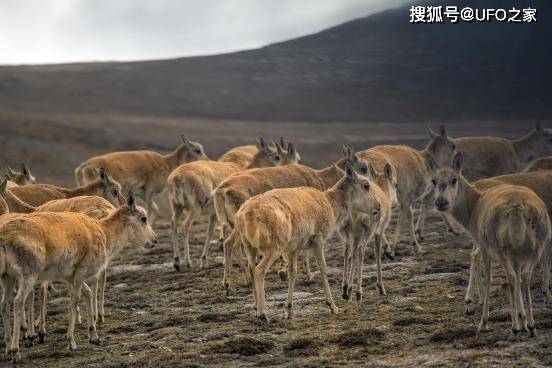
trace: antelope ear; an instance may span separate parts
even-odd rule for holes
[[[102,182],[102,183],[107,184],[110,182],[109,177],[105,168],[104,167],[100,167],[99,171],[99,175]]]
[[[358,176],[354,169],[353,164],[351,161],[347,161],[346,165],[345,166],[345,172],[347,177],[352,180],[355,181],[358,179]]]
[[[191,146],[191,142],[186,138],[184,134],[181,134],[181,140],[183,144],[184,142],[184,144],[189,146],[190,144]]]
[[[283,137],[280,137],[279,139],[279,143],[280,147],[283,147],[281,148],[285,147],[285,142]]]
[[[384,173],[389,179],[393,178],[393,170],[390,164],[388,163],[386,163],[384,167]]]
[[[125,185],[124,183],[121,189],[121,195],[123,195],[125,197],[129,196],[128,195],[131,191],[129,186],[125,182]]]
[[[370,177],[370,179],[374,180],[376,178],[377,174],[375,170],[372,165],[367,165],[367,171]]]
[[[462,168],[464,159],[463,156],[460,152],[457,152],[454,157],[452,163],[452,168],[458,173],[460,173]]]
[[[424,157],[426,162],[426,166],[429,170],[429,171],[433,173],[433,172],[437,171],[438,167],[438,166],[433,157],[429,154],[425,154]]]
[[[444,124],[441,124],[439,128],[439,133],[442,137],[446,137],[446,129]]]
[[[8,179],[9,181],[8,177],[5,176],[2,180],[0,184],[0,196],[4,195],[5,192],[7,187]]]
[[[342,177],[343,176],[345,175],[345,171],[340,168],[335,164],[333,166],[335,171],[338,175]]]
[[[437,134],[427,125],[425,125],[425,129],[430,139],[431,139],[437,136]]]
[[[127,204],[128,208],[132,211],[135,211],[136,209],[136,199],[131,189],[128,193],[127,198]]]
[[[268,146],[264,138],[264,137],[261,136],[257,141],[257,147],[258,149],[266,152],[269,147]]]
[[[287,152],[290,156],[294,156],[296,152],[294,147],[292,143],[290,142],[289,141],[287,148]]]
[[[7,167],[7,174],[10,179],[12,179],[16,176],[16,172],[14,170],[13,171],[9,165],[5,166]]]
[[[30,171],[26,165],[22,162],[21,165],[21,171],[25,176],[29,177],[31,176]]]

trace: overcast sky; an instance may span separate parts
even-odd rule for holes
[[[108,60],[138,60],[209,54],[259,47],[272,43],[312,33],[346,21],[401,4],[408,0],[73,0],[0,0],[0,64],[43,63]]]

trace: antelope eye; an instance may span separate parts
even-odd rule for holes
[[[276,161],[280,161],[280,156],[274,156],[274,160]]]
[[[364,182],[363,187],[365,190],[369,190],[370,188],[370,187],[369,183],[365,183]]]
[[[398,184],[396,181],[394,184],[395,188],[398,188]]]
[[[453,178],[451,182],[452,185],[456,185],[458,181],[458,179],[457,178]]]
[[[201,152],[201,150],[199,149],[195,149],[195,153],[200,154]]]
[[[433,179],[431,181],[434,186],[436,186],[436,181],[437,180]]]
[[[112,191],[113,196],[117,196],[118,191],[115,189]]]
[[[366,174],[368,171],[367,167],[363,166],[360,168],[360,172],[363,174]]]
[[[147,223],[147,217],[146,216],[142,216],[140,220],[144,223]]]
[[[456,145],[454,143],[452,146],[453,151],[454,150],[456,149]]]

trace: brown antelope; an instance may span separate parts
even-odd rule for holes
[[[341,170],[334,165],[321,170],[316,170],[300,164],[292,164],[284,166],[248,170],[234,175],[223,181],[214,191],[214,203],[218,220],[230,228],[234,227],[236,213],[243,204],[250,198],[273,189],[289,188],[307,186],[322,190],[332,187],[342,176]],[[230,291],[229,276],[231,268],[231,258],[232,252],[239,243],[239,238],[235,235],[224,242],[224,252],[225,264],[223,280],[223,285],[226,290]],[[355,159],[352,147],[346,145],[343,149],[346,156],[352,159],[356,170],[366,175],[368,167],[363,163]],[[313,277],[310,272],[308,253],[305,253],[303,259],[303,270],[309,280]],[[340,160],[338,164],[344,166],[346,161]],[[285,274],[279,273],[283,280]]]
[[[21,163],[21,172],[17,172],[10,168],[10,166],[7,166],[7,176],[10,181],[8,184],[8,188],[15,186],[21,186],[29,184],[36,183],[36,179],[31,173],[27,166],[23,163]]]
[[[552,156],[544,156],[546,157],[541,157],[534,160],[522,171],[526,172],[539,171],[548,170],[552,170]]]
[[[392,243],[386,246],[386,252],[390,257],[394,257],[396,244],[399,236],[403,218],[406,217],[410,230],[411,244],[415,246],[417,251],[421,251],[421,247],[418,241],[418,236],[422,241],[423,222],[425,217],[424,202],[432,191],[431,174],[426,165],[426,158],[431,156],[440,164],[449,163],[452,158],[456,148],[455,142],[446,134],[445,127],[441,125],[439,134],[434,133],[431,129],[427,128],[430,140],[425,149],[419,150],[403,145],[386,145],[373,147],[367,150],[356,153],[357,158],[381,172],[386,164],[390,165],[398,183],[397,194],[399,205],[399,214]],[[419,218],[416,225],[414,225],[412,207],[416,201],[421,201]],[[445,220],[450,231],[450,224]]]
[[[15,187],[8,189],[12,194],[23,202],[31,206],[39,206],[49,201],[57,199],[63,199],[81,196],[99,196],[106,199],[115,206],[125,203],[124,198],[121,193],[121,185],[110,177],[105,169],[100,168],[99,173],[99,177],[85,185],[72,189],[64,188],[46,184],[30,184],[23,186]],[[10,207],[13,213],[18,211]],[[11,203],[7,197],[6,197],[9,206]],[[23,212],[30,212],[28,211],[20,211]]]
[[[282,254],[288,261],[288,294],[286,308],[286,315],[289,320],[293,314],[293,295],[297,266],[298,253],[308,249],[314,253],[322,278],[326,301],[334,315],[339,311],[333,300],[327,278],[327,271],[323,248],[325,239],[332,234],[336,226],[353,210],[370,214],[375,209],[371,188],[368,180],[356,174],[351,163],[347,163],[345,176],[332,187],[324,192],[310,187],[275,189],[254,197],[246,201],[237,213],[234,231],[238,233],[244,246],[248,261],[248,267],[253,284],[257,318],[268,321],[265,311],[265,294],[264,279],[267,271]],[[256,264],[257,254],[262,255],[260,262]]]
[[[111,257],[127,244],[153,246],[157,241],[154,232],[148,222],[145,210],[136,206],[134,195],[130,192],[126,204],[113,212],[107,217],[99,221],[78,213],[56,213],[8,214],[0,219],[0,281],[3,289],[2,310],[7,354],[11,353],[16,361],[20,359],[19,348],[20,325],[25,319],[23,315],[24,303],[35,284],[51,281],[64,281],[69,285],[71,297],[71,313],[67,336],[70,350],[76,349],[74,334],[77,307],[84,281],[90,280],[97,285],[99,275]],[[84,287],[87,305],[89,342],[97,344],[99,341],[93,311],[93,302],[96,288],[89,289]],[[10,327],[10,305],[16,284],[17,292],[13,301],[13,331]]]
[[[257,151],[245,168],[234,162],[206,161],[197,161],[181,165],[170,174],[167,180],[168,184],[169,200],[172,211],[171,223],[172,227],[172,240],[174,256],[174,266],[175,270],[180,270],[180,251],[178,243],[178,227],[181,226],[184,246],[184,258],[186,269],[191,267],[188,236],[190,228],[194,221],[203,213],[207,214],[209,220],[206,239],[201,258],[201,268],[205,267],[207,263],[208,251],[217,221],[212,198],[212,193],[218,184],[226,178],[240,171],[251,168],[268,166],[274,163],[279,164],[286,164],[297,161],[299,157],[292,144],[290,143],[286,152],[277,144],[277,154],[266,144],[265,140],[261,137],[258,142]],[[234,155],[226,155],[225,159],[238,158]],[[221,233],[225,231],[223,225]],[[240,150],[234,149],[234,153]]]
[[[182,143],[172,152],[166,155],[151,151],[134,151],[114,152],[91,158],[79,165],[75,170],[75,176],[77,185],[81,186],[96,178],[100,167],[104,167],[117,182],[133,191],[137,197],[144,200],[152,224],[154,224],[158,211],[158,206],[154,200],[155,196],[163,192],[166,188],[166,179],[171,172],[183,163],[198,160],[204,160],[208,159],[201,144],[189,140],[182,136]]]
[[[377,173],[370,165],[369,170],[369,177],[372,193],[379,208],[372,214],[368,215],[361,212],[352,212],[341,225],[340,233],[346,240],[344,256],[344,267],[342,288],[344,300],[350,299],[353,279],[356,268],[357,275],[356,298],[360,303],[363,294],[362,287],[362,270],[364,259],[365,248],[372,239],[374,239],[374,257],[376,261],[377,286],[380,294],[385,295],[385,289],[383,285],[381,259],[382,241],[385,236],[385,232],[391,220],[392,209],[398,204],[397,193],[397,182],[390,165],[386,164],[382,173]]]
[[[466,179],[470,181],[507,174],[519,172],[523,170],[532,160],[544,155],[548,155],[552,153],[552,133],[544,130],[541,124],[537,122],[532,130],[528,133],[520,138],[511,140],[503,138],[493,137],[472,137],[454,138],[457,146],[457,151],[462,152],[464,156],[464,167],[463,174]]]
[[[540,171],[536,172],[528,172],[504,175],[491,178],[479,180],[472,184],[477,190],[484,191],[497,186],[505,184],[517,185],[527,187],[537,194],[547,207],[549,217],[552,216],[552,192],[549,190],[552,185],[552,171]],[[482,287],[479,277],[480,253],[479,248],[475,245],[471,255],[470,273],[470,277],[465,300],[467,306],[466,313],[473,315],[474,311],[472,304],[475,292],[475,285],[478,285],[480,291]],[[549,252],[544,254],[541,263],[543,270],[543,277],[542,290],[547,300],[551,300],[552,296],[549,291],[550,269],[550,253],[551,247],[547,246],[544,250]]]
[[[483,192],[478,190],[462,176],[463,156],[457,152],[452,162],[452,167],[437,168],[430,156],[427,164],[434,171],[435,207],[438,211],[447,211],[468,231],[479,248],[483,261],[485,273],[483,289],[483,311],[478,331],[487,329],[491,281],[492,261],[498,261],[503,267],[507,275],[510,297],[512,331],[516,336],[522,328],[529,332],[529,336],[535,336],[536,331],[530,292],[530,282],[533,270],[549,243],[551,232],[550,221],[545,204],[534,192],[526,187],[506,184],[491,188]],[[527,305],[527,314],[523,305],[522,291],[525,297]]]

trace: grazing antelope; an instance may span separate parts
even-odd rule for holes
[[[522,171],[524,172],[540,171],[547,170],[552,170],[552,156],[544,156],[546,157],[541,157],[534,160]]]
[[[154,200],[155,196],[163,192],[166,188],[168,175],[182,163],[208,159],[201,144],[189,140],[182,136],[182,142],[174,151],[166,155],[151,151],[134,151],[114,152],[91,158],[79,165],[75,170],[76,185],[81,186],[95,179],[100,168],[104,167],[117,182],[133,191],[136,196],[144,200],[152,224],[154,224],[158,211],[158,206]]]
[[[257,318],[268,321],[265,311],[265,294],[264,279],[267,271],[282,254],[288,261],[288,295],[286,307],[286,315],[289,320],[293,314],[293,295],[297,266],[298,253],[306,249],[311,250],[314,254],[321,272],[326,301],[334,315],[339,311],[333,300],[327,278],[327,271],[323,248],[325,239],[332,234],[336,226],[353,210],[370,214],[375,208],[369,180],[355,174],[352,163],[347,163],[345,176],[332,187],[324,192],[310,187],[275,189],[254,197],[246,201],[237,213],[234,232],[238,233],[244,246],[248,261],[248,267],[253,284]],[[262,255],[260,262],[256,264],[257,254]]]
[[[516,336],[522,328],[534,337],[536,333],[535,322],[533,318],[532,303],[530,292],[530,282],[533,270],[549,243],[551,232],[550,219],[545,205],[535,193],[526,187],[506,184],[493,187],[483,192],[478,190],[462,176],[463,154],[457,153],[452,162],[452,167],[437,168],[430,156],[427,165],[434,171],[435,207],[438,211],[447,211],[468,231],[479,248],[483,261],[485,273],[483,289],[483,311],[477,332],[487,329],[491,280],[492,260],[498,261],[503,267],[507,275],[510,297],[512,332]],[[523,305],[522,291],[525,297],[527,305],[527,313]]]
[[[20,325],[25,319],[23,315],[24,303],[35,284],[51,281],[64,281],[69,285],[71,297],[71,313],[67,336],[70,350],[76,349],[74,334],[77,307],[84,281],[89,280],[97,285],[99,275],[111,257],[127,244],[153,246],[157,241],[154,232],[148,222],[145,210],[136,206],[134,195],[130,192],[126,204],[113,212],[107,217],[99,221],[78,213],[53,213],[49,212],[26,214],[8,214],[0,219],[0,280],[3,290],[2,309],[6,347],[6,352],[12,354],[15,361],[20,360],[19,347]],[[94,315],[93,303],[97,289],[84,287],[87,305],[89,342],[97,344],[99,342]],[[13,331],[10,327],[10,306],[16,284],[17,292],[13,301]]]
[[[298,160],[298,155],[290,143],[287,153],[277,144],[278,153],[274,153],[261,136],[256,147],[257,152],[251,158],[247,166],[241,166],[237,163],[228,161],[197,161],[183,164],[174,170],[167,178],[169,198],[172,212],[171,222],[172,232],[172,240],[174,256],[174,266],[175,270],[180,270],[180,251],[178,241],[178,227],[181,226],[184,245],[184,257],[186,269],[191,267],[188,236],[191,225],[202,213],[207,213],[209,220],[206,239],[201,258],[201,268],[206,267],[208,251],[217,221],[211,193],[221,181],[235,173],[250,168],[267,166],[274,163],[285,164]],[[235,159],[239,161],[249,149],[238,147],[221,157],[226,160]],[[221,233],[225,232],[222,228]]]
[[[369,176],[371,190],[378,207],[373,214],[368,215],[361,212],[352,212],[346,220],[341,224],[340,233],[346,240],[344,255],[344,267],[342,289],[344,299],[349,299],[351,295],[353,279],[356,269],[357,275],[356,298],[360,303],[363,294],[362,287],[362,271],[364,260],[365,247],[374,238],[374,257],[376,261],[377,273],[377,285],[380,295],[386,294],[382,278],[381,253],[382,242],[385,237],[385,232],[391,220],[392,209],[398,204],[397,193],[397,182],[390,165],[385,164],[383,173],[377,173],[370,165]]]
[[[534,159],[544,155],[548,155],[552,153],[552,133],[544,130],[541,124],[537,122],[532,130],[528,133],[520,138],[511,140],[503,138],[493,137],[472,137],[454,138],[457,146],[457,151],[462,152],[464,156],[464,167],[463,174],[466,179],[470,181],[512,173],[520,172]]]
[[[234,227],[236,214],[239,209],[248,199],[273,189],[289,188],[307,186],[322,190],[332,187],[342,176],[341,170],[334,165],[321,170],[317,170],[300,164],[292,164],[284,166],[248,170],[234,175],[223,181],[214,191],[214,203],[218,220],[230,228]],[[231,258],[232,252],[239,243],[239,238],[235,235],[224,242],[224,253],[225,263],[223,285],[226,290],[230,290],[229,277],[231,266]],[[355,169],[362,173],[367,174],[367,165],[355,159],[352,147],[346,145],[343,149],[346,157],[352,158]],[[308,261],[308,254],[305,252],[303,269],[308,279],[312,278]],[[340,160],[339,164],[344,167],[346,161]]]
[[[39,206],[49,201],[57,199],[63,199],[81,196],[99,196],[106,199],[115,206],[125,203],[125,200],[121,193],[121,186],[117,181],[113,180],[104,168],[100,168],[99,173],[99,177],[85,185],[72,189],[64,188],[46,184],[31,184],[23,186],[10,188],[9,190],[12,194],[23,202],[31,206]],[[12,212],[19,212],[11,207]],[[7,197],[8,205],[12,204]],[[14,201],[14,206],[18,205]],[[28,211],[19,211],[22,212],[30,212]]]
[[[387,244],[385,253],[393,258],[395,254],[395,247],[399,236],[403,218],[406,217],[410,229],[411,243],[417,251],[421,251],[421,247],[418,241],[418,236],[422,241],[423,222],[425,217],[424,202],[432,191],[431,174],[426,165],[426,158],[430,156],[437,162],[441,164],[450,162],[455,152],[456,146],[454,142],[447,134],[442,124],[438,135],[426,127],[430,140],[425,149],[419,150],[403,145],[385,145],[373,147],[364,151],[356,152],[357,158],[381,172],[386,164],[390,165],[398,183],[397,194],[399,205],[399,213],[392,244]],[[414,225],[412,207],[414,202],[421,201],[419,218],[416,225]],[[445,221],[450,228],[449,223]]]
[[[505,184],[517,185],[527,187],[537,194],[547,207],[549,217],[552,216],[552,193],[550,189],[552,186],[552,171],[539,171],[535,172],[528,172],[504,175],[491,178],[479,180],[472,184],[477,190],[484,191],[497,186]],[[479,275],[480,257],[480,249],[475,245],[471,255],[470,274],[470,279],[466,294],[465,301],[467,306],[466,313],[472,315],[474,311],[472,304],[475,292],[475,285],[479,285],[479,291],[481,288],[480,279],[476,277]],[[543,270],[542,292],[548,300],[552,300],[552,296],[549,290],[550,274],[550,253],[551,247],[547,246],[544,250],[549,252],[544,254],[541,263]]]
[[[36,179],[31,173],[27,166],[23,163],[21,163],[21,172],[17,172],[10,168],[10,166],[7,166],[7,176],[10,181],[8,184],[8,188],[15,186],[21,186],[29,184],[36,183]]]

